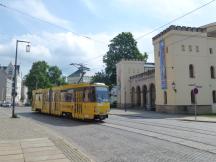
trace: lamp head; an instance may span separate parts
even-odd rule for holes
[[[30,50],[31,46],[29,42],[26,46],[26,52],[30,52]]]

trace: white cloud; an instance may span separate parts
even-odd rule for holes
[[[25,49],[25,44],[19,43],[18,62],[21,66],[24,75],[26,74],[31,67],[32,63],[36,61],[43,60],[47,62],[51,65],[55,65],[59,66],[62,70],[64,74],[68,75],[77,69],[70,66],[69,64],[73,62],[78,63],[83,63],[92,70],[87,74],[91,75],[105,68],[102,59],[104,54],[107,52],[108,48],[109,41],[119,33],[107,33],[89,34],[89,36],[97,40],[103,40],[104,43],[102,43],[86,39],[82,37],[77,36],[70,32],[52,33],[44,32],[39,35],[29,34],[22,35],[13,37],[10,41],[4,44],[0,44],[0,64],[7,64],[11,61],[14,62],[15,48],[15,44],[16,39],[31,41],[31,52],[26,54]],[[151,41],[151,34],[148,39],[142,40],[138,42],[138,46],[141,52],[147,51],[152,48]],[[134,31],[133,33],[135,37],[141,34],[141,33],[149,31],[151,29],[146,29],[143,31]],[[149,56],[149,61],[153,61],[153,55]]]
[[[9,4],[12,7],[18,10],[31,15],[32,16],[47,22],[50,23],[52,23],[65,28],[70,29],[71,29],[71,23],[69,21],[58,17],[53,14],[47,9],[42,0],[13,0],[15,1],[10,1]]]
[[[39,35],[28,34],[24,35],[17,36],[13,38],[8,42],[4,44],[0,44],[0,64],[7,64],[11,61],[14,62],[15,46],[15,40],[17,39],[31,41],[31,52],[26,54],[25,49],[25,44],[19,43],[18,59],[18,63],[21,63],[21,67],[25,75],[30,68],[32,63],[36,61],[43,60],[47,61],[51,65],[56,65],[62,68],[64,74],[69,74],[76,70],[68,64],[73,62],[78,63],[83,63],[87,65],[92,71],[88,74],[92,74],[95,72],[99,71],[103,68],[102,57],[101,55],[104,55],[107,50],[108,39],[109,41],[113,35],[103,33],[96,35],[90,35],[96,39],[107,41],[105,44],[100,43],[77,36],[70,32],[63,33],[52,33],[44,32]]]

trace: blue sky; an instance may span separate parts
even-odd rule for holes
[[[0,18],[2,21],[0,29],[0,64],[5,65],[14,60],[15,48],[15,39],[22,39],[31,41],[31,53],[24,53],[24,45],[20,45],[19,50],[19,62],[22,68],[23,74],[26,74],[30,68],[32,63],[39,60],[46,60],[49,64],[59,66],[65,75],[72,73],[75,69],[69,66],[70,62],[84,63],[93,70],[89,73],[91,74],[100,70],[104,67],[101,56],[107,52],[109,41],[120,32],[132,32],[135,38],[148,32],[159,26],[164,24],[177,17],[211,0],[177,0],[173,1],[167,0],[108,0],[31,0],[0,0],[0,3],[21,11],[29,15],[50,23],[58,25],[59,27],[42,22],[38,20],[1,7],[0,10]],[[182,19],[172,23],[176,25],[195,26],[201,26],[216,21],[216,1],[208,6]],[[138,40],[138,46],[141,52],[147,52],[149,55],[149,61],[153,63],[154,59],[153,54],[152,37],[162,30],[162,29]],[[88,36],[97,41],[89,40],[74,34],[75,33]]]

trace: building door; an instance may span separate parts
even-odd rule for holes
[[[155,86],[156,85],[152,84],[150,86],[150,106],[152,111],[155,111],[155,99],[156,97]]]
[[[145,84],[143,87],[143,91],[142,89],[143,93],[143,106],[145,110],[147,107],[147,86]]]
[[[136,94],[137,98],[137,106],[140,107],[141,105],[141,90],[139,86],[137,88],[137,96]]]

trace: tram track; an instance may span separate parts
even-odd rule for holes
[[[115,117],[114,121],[121,122],[125,122],[139,124],[152,126],[157,127],[170,129],[179,130],[195,133],[204,134],[202,135],[216,136],[216,131],[210,131],[205,129],[195,128],[181,126],[177,125],[167,124],[163,123],[165,124],[161,124],[156,122],[143,121],[145,122],[134,121],[128,120],[116,119]]]
[[[208,152],[214,154],[216,154],[216,145],[208,144],[200,141],[194,140],[189,139],[172,135],[164,133],[153,131],[148,129],[144,129],[131,127],[117,123],[105,122],[106,123],[102,123],[99,125],[109,127],[125,131],[132,133],[135,133],[141,135],[147,136],[153,138],[155,138],[161,140],[166,141],[177,144],[200,150]]]

